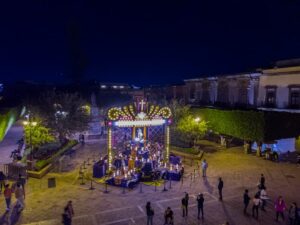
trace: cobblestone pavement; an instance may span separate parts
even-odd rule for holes
[[[68,200],[73,200],[75,215],[73,224],[88,225],[94,225],[98,224],[109,225],[134,224],[146,224],[145,203],[150,200],[155,211],[154,224],[163,224],[163,211],[169,206],[173,209],[175,216],[175,224],[183,224],[218,225],[227,221],[232,225],[264,224],[268,225],[285,223],[278,223],[274,221],[275,216],[273,202],[279,194],[283,196],[287,204],[296,201],[300,204],[300,197],[298,193],[300,185],[300,169],[295,165],[284,163],[276,163],[264,160],[255,156],[243,154],[242,148],[234,148],[226,150],[221,150],[212,154],[204,154],[209,164],[207,181],[202,179],[196,165],[191,166],[190,162],[186,162],[186,175],[183,182],[174,182],[165,184],[168,191],[163,192],[163,185],[155,187],[142,185],[142,191],[139,187],[130,191],[108,186],[109,193],[104,193],[104,185],[94,183],[95,190],[89,190],[90,182],[85,180],[86,185],[81,185],[78,176],[79,167],[83,161],[93,157],[105,152],[105,144],[104,139],[102,143],[96,142],[79,148],[77,154],[72,160],[71,167],[78,168],[72,171],[60,174],[51,173],[41,180],[31,179],[27,185],[26,208],[20,216],[18,224],[37,225],[52,225],[61,224],[61,216],[63,208]],[[253,219],[250,215],[246,216],[243,213],[242,195],[245,188],[249,189],[251,197],[255,194],[258,181],[261,173],[265,173],[267,190],[271,200],[267,203],[267,212],[260,212],[258,220]],[[197,220],[196,213],[196,195],[200,192],[204,193],[205,203],[205,220]],[[190,196],[189,216],[185,219],[181,215],[181,209],[180,205],[184,192],[188,192]],[[217,180],[220,176],[224,179],[224,185],[223,202],[218,201]],[[56,188],[47,188],[47,180],[50,176],[56,178]],[[0,212],[4,212],[4,200],[0,195]],[[92,168],[89,164],[87,171]],[[196,168],[195,179],[193,172]],[[192,180],[189,174],[192,173]],[[249,204],[249,214],[251,209]]]

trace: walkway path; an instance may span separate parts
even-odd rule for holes
[[[12,126],[4,138],[2,142],[0,142],[0,164],[9,163],[12,161],[10,157],[11,152],[17,148],[17,144],[16,143],[23,135],[23,127],[20,125],[15,124],[15,125]]]
[[[87,180],[85,185],[81,185],[78,179],[78,170],[62,174],[50,174],[42,180],[30,179],[27,187],[26,208],[20,218],[19,224],[36,225],[52,225],[61,224],[61,216],[62,210],[67,201],[72,199],[74,204],[75,212],[74,225],[89,225],[103,224],[108,225],[135,224],[139,225],[146,224],[145,211],[145,205],[147,201],[151,201],[155,211],[154,224],[163,224],[163,213],[166,207],[170,206],[175,212],[175,224],[198,224],[219,225],[227,221],[232,225],[269,224],[286,224],[274,222],[275,215],[272,201],[281,194],[289,205],[293,201],[300,203],[300,196],[297,189],[300,185],[300,170],[294,164],[269,162],[257,157],[243,154],[242,149],[235,148],[228,150],[223,150],[216,153],[204,155],[209,164],[207,181],[203,179],[197,171],[191,179],[189,174],[197,168],[186,165],[187,174],[183,182],[172,182],[171,190],[168,182],[166,186],[169,191],[163,192],[163,186],[156,187],[143,185],[141,194],[139,187],[131,191],[121,189],[109,186],[109,194],[104,194],[104,185],[94,184],[95,190],[89,190],[90,184]],[[249,188],[251,197],[255,194],[260,173],[264,173],[266,177],[266,184],[271,200],[267,206],[267,212],[260,212],[258,221],[249,216],[244,216],[242,210],[242,196],[245,188]],[[95,142],[82,147],[73,160],[78,164],[94,154],[105,151],[104,143]],[[204,193],[205,201],[205,219],[198,221],[196,217],[196,195],[200,192]],[[180,204],[185,191],[190,194],[190,208],[188,218],[182,218]],[[218,201],[217,187],[217,180],[220,175],[224,179],[224,202]],[[56,188],[47,188],[47,181],[48,177],[55,177],[57,182]],[[4,211],[4,200],[0,197],[0,212]]]

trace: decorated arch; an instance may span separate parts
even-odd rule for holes
[[[108,136],[107,138],[108,168],[110,171],[112,167],[112,158],[113,160],[112,150],[127,141],[146,147],[149,142],[155,142],[161,144],[164,150],[164,162],[167,162],[169,158],[170,132],[169,126],[171,122],[172,113],[170,107],[162,107],[158,105],[152,105],[144,100],[132,104],[121,107],[114,107],[108,110],[107,117],[107,132]]]

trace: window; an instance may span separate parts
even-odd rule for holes
[[[276,87],[274,86],[267,86],[266,89],[266,98],[265,103],[267,107],[275,107],[276,105]]]
[[[291,109],[292,108],[300,108],[300,85],[299,87],[295,86],[296,87],[290,87],[290,96],[289,94],[290,98],[289,101]]]

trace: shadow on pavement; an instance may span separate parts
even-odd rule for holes
[[[19,206],[15,205],[11,213],[10,218],[10,225],[14,225],[17,224],[17,223],[19,220],[21,216],[21,212],[19,210]]]
[[[204,185],[206,188],[208,192],[208,193],[212,194],[213,192],[213,188],[210,184],[207,178],[208,177],[203,177],[203,181]]]
[[[1,216],[0,221],[0,225],[9,225],[9,212],[7,211]]]

